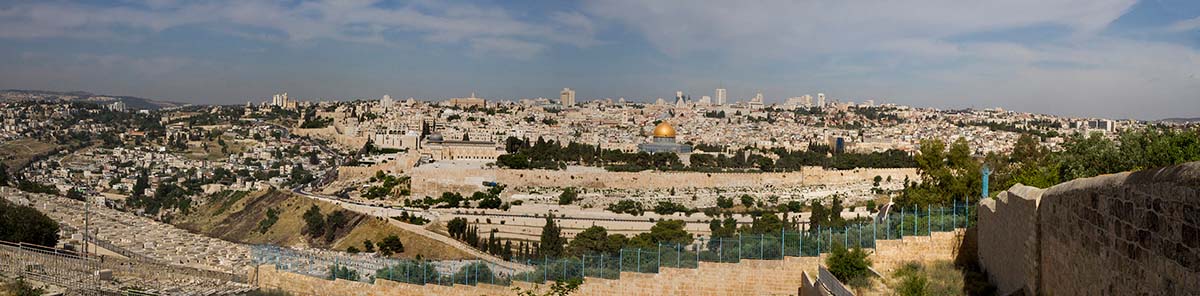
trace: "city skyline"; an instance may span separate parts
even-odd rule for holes
[[[23,2],[0,5],[0,67],[0,89],[78,90],[205,104],[237,104],[268,99],[271,94],[288,91],[298,98],[378,98],[387,93],[398,98],[457,98],[473,91],[486,98],[556,97],[565,86],[578,92],[579,102],[600,98],[637,98],[647,103],[681,90],[696,100],[718,88],[728,89],[728,102],[745,101],[761,90],[768,104],[782,104],[786,98],[827,93],[830,100],[887,103],[951,109],[1000,107],[1009,110],[1092,117],[1151,119],[1198,116],[1200,84],[1200,5],[1186,1],[1008,1],[967,7],[957,3],[871,3],[738,5],[734,7],[629,1],[542,3],[450,3],[371,1],[356,3],[333,3],[122,1]]]

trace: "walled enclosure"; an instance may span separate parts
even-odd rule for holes
[[[1164,168],[1107,175],[1070,181],[1046,189],[1037,197],[1038,190],[1020,186],[1010,190],[1004,199],[982,203],[979,211],[980,261],[1002,293],[1009,293],[1018,288],[1030,289],[1037,294],[1060,295],[1126,295],[1150,292],[1168,295],[1200,295],[1200,161]],[[1036,211],[1028,212],[1031,201]],[[1031,219],[1036,227],[1030,232]],[[1031,249],[1029,241],[1036,242]]]

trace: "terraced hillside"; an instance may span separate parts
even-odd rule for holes
[[[284,246],[294,246],[341,250],[346,250],[351,247],[363,250],[365,240],[379,242],[389,235],[399,236],[405,251],[395,256],[402,258],[414,258],[418,256],[428,259],[469,259],[474,257],[455,248],[391,225],[381,218],[372,217],[345,210],[336,205],[295,195],[289,192],[274,190],[265,190],[256,192],[243,192],[228,191],[215,194],[188,215],[176,219],[172,223],[182,228],[222,239],[249,244],[268,244]],[[338,210],[344,218],[343,226],[330,229],[328,235],[313,236],[303,232],[306,225],[304,214],[315,205],[326,218]]]

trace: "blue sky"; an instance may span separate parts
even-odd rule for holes
[[[385,93],[400,98],[440,99],[476,93],[489,98],[556,97],[561,87],[575,88],[581,99],[620,97],[652,100],[682,90],[696,98],[725,86],[733,100],[748,98],[761,90],[771,103],[788,97],[821,92],[845,102],[866,100],[942,108],[987,107],[1066,115],[1150,119],[1200,115],[1200,1],[1181,0],[837,1],[681,1],[603,0],[567,1],[191,1],[164,0],[46,1],[0,1],[0,88],[71,90],[160,98],[186,102],[227,104],[263,100],[279,90],[301,98],[377,98]]]

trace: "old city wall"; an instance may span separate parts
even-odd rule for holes
[[[1200,161],[1165,168],[1115,174],[1075,180],[1048,188],[1042,194],[1032,215],[1020,206],[981,205],[979,218],[981,263],[1000,287],[1034,287],[1035,293],[1053,295],[1125,295],[1149,292],[1171,295],[1200,294],[1200,242]],[[1036,249],[1030,250],[1017,241],[1001,242],[999,238],[984,242],[988,230],[994,236],[1025,240],[1030,236],[1027,224],[1030,215],[1036,220]],[[1003,246],[988,247],[988,243],[1005,244],[1018,250],[1004,250]],[[1020,261],[1022,268],[1006,266]],[[1022,259],[1032,256],[1038,260]],[[1031,263],[1037,268],[1028,268]]]
[[[989,272],[998,290],[1004,292],[1025,290],[1029,296],[1037,286],[1037,271],[1040,258],[1038,254],[1037,223],[1037,203],[1045,190],[1018,184],[999,194],[996,199],[988,199],[981,202],[978,218],[981,222],[977,226],[978,235],[979,260],[982,265],[989,267]]]
[[[869,181],[878,176],[884,179],[902,180],[906,177],[916,178],[916,169],[879,169],[825,170],[818,168],[808,168],[799,172],[773,173],[714,173],[692,172],[625,172],[526,170],[492,169],[431,169],[417,168],[412,170],[414,193],[435,196],[446,191],[469,193],[480,189],[482,181],[493,181],[513,187],[574,187],[594,189],[659,189],[682,188],[775,187],[786,187],[822,184],[840,184]]]

